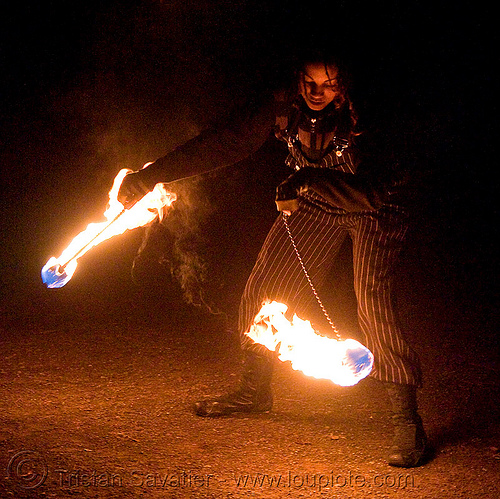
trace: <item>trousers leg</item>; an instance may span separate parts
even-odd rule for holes
[[[355,290],[358,303],[358,315],[360,326],[366,338],[366,345],[375,356],[374,366],[371,376],[381,381],[409,385],[421,386],[421,373],[418,357],[403,336],[395,309],[393,292],[394,278],[394,269],[401,251],[407,229],[406,223],[391,216],[378,214],[359,217],[351,231],[353,243],[353,251]]]
[[[306,320],[319,310],[318,305],[296,255],[281,217],[277,218],[267,237],[245,287],[240,306],[239,315],[242,348],[258,351],[265,355],[270,353],[264,346],[256,344],[243,333],[249,330],[255,316],[265,300],[274,300],[287,304],[289,315],[294,313]],[[347,234],[346,229],[337,223],[338,216],[307,205],[292,214],[288,222],[295,241],[308,272],[315,286],[319,289],[325,281],[335,258]]]
[[[283,222],[279,216],[267,237],[249,278],[241,301],[240,312],[240,327],[244,362],[240,383],[237,390],[221,397],[206,399],[195,403],[194,410],[198,416],[213,417],[242,412],[266,412],[272,408],[272,395],[270,385],[275,354],[263,346],[255,343],[243,333],[247,331],[265,300],[278,300],[288,305],[290,313],[295,313],[304,318],[308,318],[312,306],[319,308],[294,250]],[[334,223],[335,217],[313,206],[306,205],[292,215],[288,223],[309,274],[316,286],[321,286],[346,235],[346,231]]]

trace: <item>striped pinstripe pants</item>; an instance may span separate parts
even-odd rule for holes
[[[321,197],[311,194],[299,198],[300,208],[289,217],[289,226],[299,251],[313,283],[318,290],[328,284],[326,280],[342,244],[348,235],[352,241],[354,277],[354,288],[357,300],[358,319],[361,330],[364,335],[364,343],[374,354],[374,367],[370,376],[381,381],[421,386],[421,375],[418,357],[406,341],[398,324],[393,298],[393,269],[401,251],[407,228],[405,217],[382,210],[371,212],[339,214],[337,210],[321,202]],[[239,326],[242,333],[248,330],[264,300],[276,300],[288,305],[290,314],[294,313],[307,320],[318,305],[298,260],[282,220],[278,217],[268,235],[248,280],[241,301],[239,315]],[[269,350],[241,334],[242,348],[269,355]]]

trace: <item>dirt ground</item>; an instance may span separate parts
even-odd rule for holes
[[[0,411],[0,497],[20,498],[196,498],[217,499],[253,497],[270,498],[412,498],[467,499],[499,497],[500,487],[498,364],[493,340],[485,334],[484,310],[457,318],[451,303],[427,299],[406,304],[406,326],[412,326],[415,346],[422,357],[426,383],[419,399],[431,446],[425,465],[414,469],[393,469],[384,462],[391,435],[388,402],[379,384],[367,379],[352,388],[341,388],[327,381],[308,378],[284,364],[279,365],[273,383],[276,404],[270,414],[204,420],[192,414],[192,402],[208,394],[222,392],[236,384],[239,370],[238,341],[221,318],[180,303],[167,307],[139,294],[102,299],[75,284],[69,291],[44,292],[24,303],[23,310],[7,313],[1,333]]]

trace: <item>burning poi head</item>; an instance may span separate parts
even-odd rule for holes
[[[277,351],[280,361],[290,361],[293,369],[301,371],[305,374],[316,378],[327,379],[341,386],[351,386],[357,383],[371,372],[373,365],[374,357],[370,350],[354,339],[339,340],[320,335],[314,330],[309,321],[303,320],[295,315],[290,322],[285,316],[288,306],[274,301],[264,303],[249,331],[245,334],[255,342],[263,345],[271,351]]]
[[[122,169],[115,178],[109,194],[109,202],[104,214],[106,221],[99,223],[90,223],[86,229],[76,236],[58,258],[51,257],[41,271],[42,280],[48,288],[61,288],[72,278],[77,266],[77,260],[93,247],[112,237],[154,221],[157,217],[162,218],[166,210],[176,199],[176,194],[167,191],[164,184],[157,184],[153,190],[147,194],[129,209],[124,209],[123,205],[116,199],[123,179],[132,170]]]

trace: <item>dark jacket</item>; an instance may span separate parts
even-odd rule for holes
[[[260,103],[251,103],[245,107],[245,111],[230,119],[223,125],[209,128],[153,163],[143,173],[144,183],[151,185],[160,182],[166,183],[200,174],[237,163],[258,150],[273,133],[288,144],[289,154],[287,163],[293,170],[321,168],[321,175],[314,175],[306,187],[324,198],[331,205],[345,212],[360,212],[377,210],[384,206],[394,206],[401,203],[396,198],[398,184],[402,183],[396,174],[396,164],[389,154],[366,133],[354,135],[348,126],[342,125],[342,115],[330,114],[339,123],[328,126],[316,134],[310,122],[323,117],[307,111],[300,98],[292,99],[283,98],[281,93],[265,97]]]

